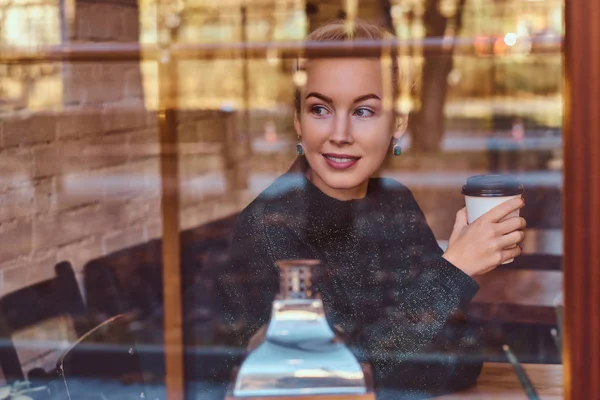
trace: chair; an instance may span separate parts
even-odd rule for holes
[[[226,324],[219,324],[221,315],[216,292],[216,278],[223,265],[227,264],[229,243],[238,215],[231,216],[181,232],[181,262],[186,381],[204,383],[210,380],[228,380],[231,368],[229,356],[225,352],[213,351],[212,346],[227,346],[230,339],[224,329]],[[107,319],[117,314],[136,313],[136,323],[143,327],[132,331],[135,338],[142,347],[139,354],[145,371],[149,371],[158,376],[165,375],[164,350],[160,346],[164,342],[162,295],[162,240],[155,239],[89,261],[84,268],[84,279],[88,310],[89,314]],[[242,357],[237,357],[238,364]]]
[[[51,279],[37,283],[8,294],[0,299],[0,332],[3,344],[0,348],[0,362],[5,378],[9,382],[25,379],[17,351],[13,342],[13,338],[16,333],[24,329],[35,326],[52,318],[64,315],[69,316],[74,324],[75,332],[78,336],[86,330],[85,318],[86,314],[86,308],[70,262],[60,262],[55,267],[56,276]],[[35,375],[40,376],[40,371],[36,371]]]
[[[470,315],[484,325],[489,361],[503,361],[505,357],[501,346],[507,342],[523,363],[560,363],[560,355],[551,332],[557,328],[556,300],[562,289],[562,255],[527,254],[515,259],[515,263],[502,266],[487,274],[475,277],[481,288],[469,306]]]
[[[163,338],[162,247],[161,240],[155,239],[89,261],[84,267],[84,281],[88,311],[92,315],[105,319],[118,314],[135,312],[146,327],[137,339],[146,343],[162,342]],[[213,322],[217,319],[220,308],[217,303],[216,280],[218,273],[227,262],[229,243],[238,215],[234,215],[181,232],[181,272],[184,328],[190,340],[186,345],[195,345],[210,344],[221,337],[214,333]]]
[[[158,317],[162,311],[162,240],[154,239],[148,242],[136,245],[89,261],[84,267],[84,283],[89,312],[94,315],[100,315],[105,319],[118,314],[134,312],[145,318]],[[210,319],[214,297],[214,280],[222,265],[227,262],[229,242],[238,216],[235,215],[181,232],[181,258],[182,292],[184,299],[184,323]]]

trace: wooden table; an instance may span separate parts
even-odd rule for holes
[[[527,398],[511,365],[502,363],[485,363],[477,384],[477,385],[469,390],[435,398],[441,400],[469,399],[488,400],[497,399],[526,400]],[[563,398],[563,365],[537,364],[524,364],[523,366],[534,386],[541,400],[558,400]]]
[[[466,399],[479,400],[528,400],[511,365],[507,363],[485,363],[478,381],[477,385],[468,390],[434,398],[438,400],[462,400]],[[522,364],[533,384],[541,400],[563,400],[563,366],[547,364]],[[294,398],[294,400],[337,400],[345,396],[306,396]],[[277,400],[282,398],[272,397],[262,397],[261,400]],[[230,395],[226,400],[236,399]],[[365,395],[366,399],[373,395]],[[351,398],[346,395],[347,400]]]

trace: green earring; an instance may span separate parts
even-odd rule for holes
[[[398,139],[394,139],[393,141],[393,145],[392,149],[394,157],[395,156],[400,156],[402,152],[402,150]]]

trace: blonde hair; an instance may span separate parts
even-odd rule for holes
[[[397,38],[396,36],[381,26],[358,19],[356,19],[351,25],[348,21],[339,19],[328,22],[318,28],[309,34],[305,40],[308,42],[320,42],[353,41],[357,40],[362,41],[390,41]],[[392,97],[394,104],[399,95],[399,89],[400,75],[398,62],[393,49],[390,54],[391,58],[391,89]],[[300,90],[296,89],[295,96],[295,106],[297,111],[300,112],[301,107]]]

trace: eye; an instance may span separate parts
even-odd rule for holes
[[[323,106],[318,105],[314,105],[316,106],[311,107],[311,113],[317,116],[325,116],[329,114],[330,114],[327,108]]]
[[[357,116],[361,118],[368,118],[374,115],[374,112],[371,110],[367,108],[359,108],[353,113]]]

